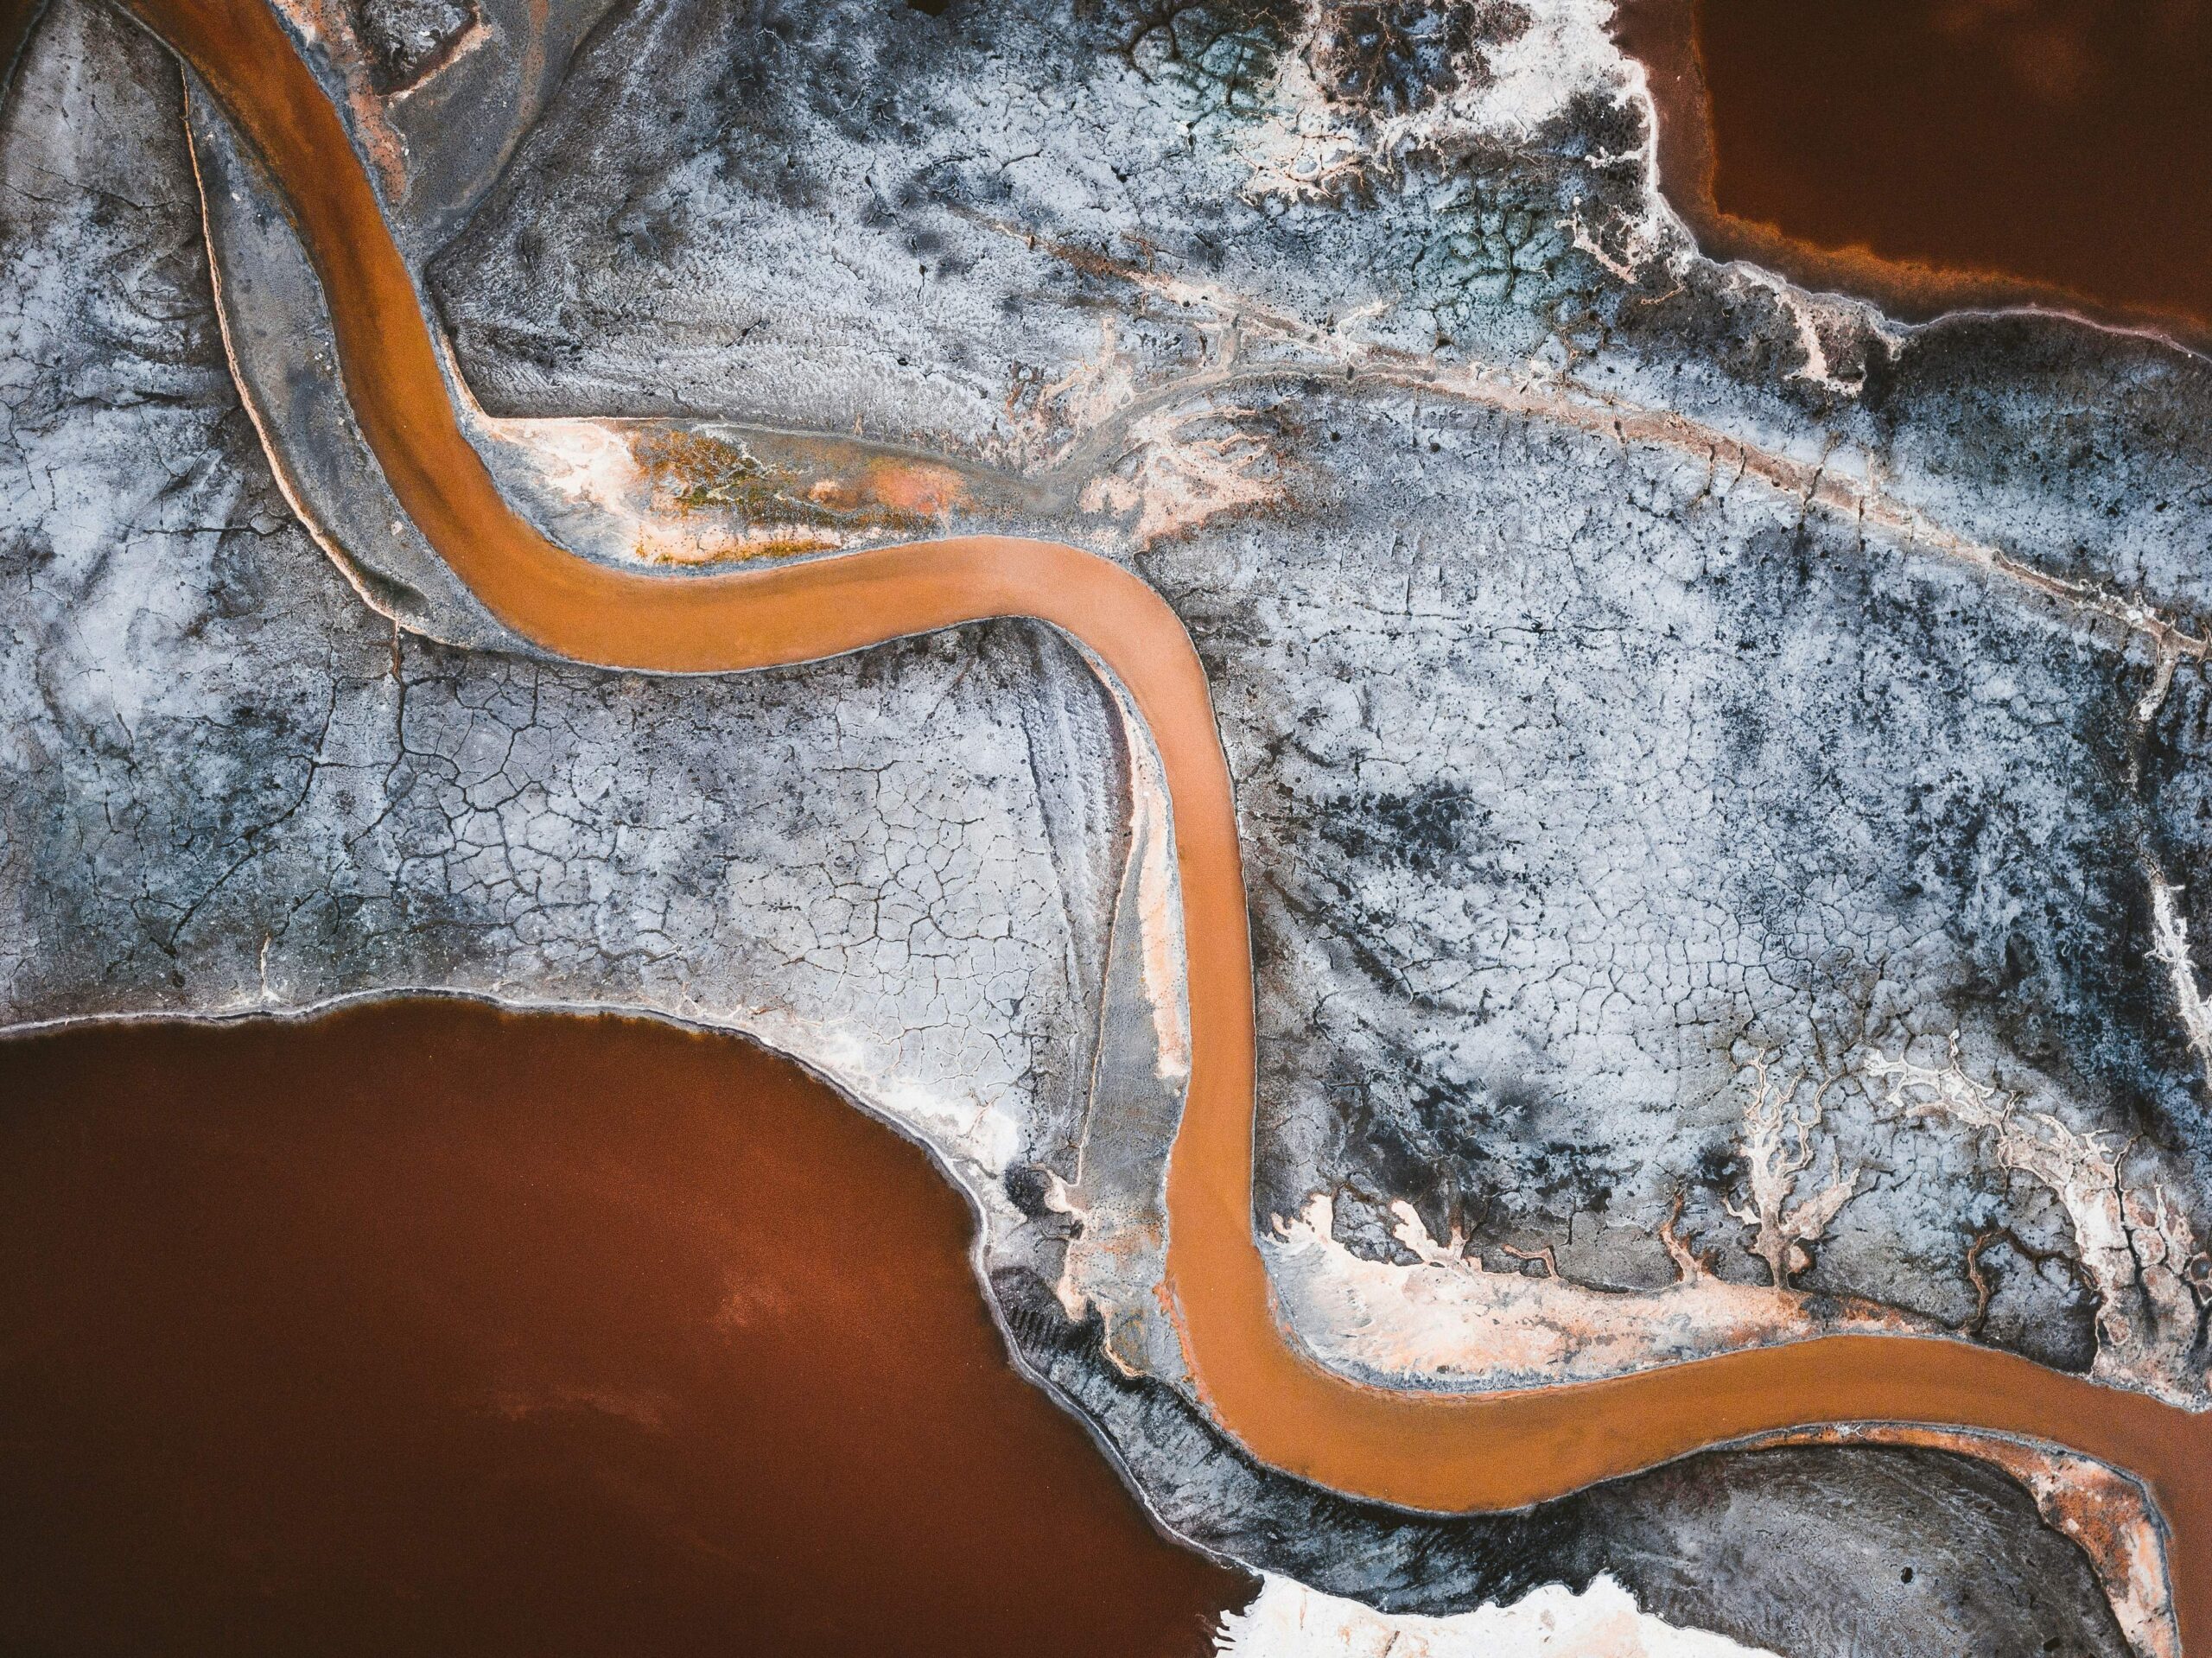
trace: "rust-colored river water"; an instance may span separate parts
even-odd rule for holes
[[[1670,1366],[1615,1381],[1480,1394],[1409,1396],[1359,1384],[1318,1367],[1280,1325],[1252,1224],[1254,1035],[1250,945],[1234,799],[1201,664],[1175,613],[1135,575],[1060,543],[980,537],[869,549],[803,564],[693,578],[597,567],[551,543],[510,508],[458,426],[418,295],[344,127],[264,0],[132,0],[132,8],[201,75],[276,181],[332,305],[341,372],[361,429],[406,511],[461,578],[508,626],[568,657],[649,671],[740,670],[805,660],[982,618],[1020,614],[1056,626],[1085,644],[1125,688],[1155,743],[1171,800],[1189,981],[1192,1075],[1168,1172],[1168,1280],[1192,1380],[1217,1420],[1261,1460],[1348,1493],[1430,1510],[1510,1509],[1713,1445],[1782,1428],[1870,1420],[1983,1429],[2057,1442],[2140,1475],[2170,1527],[2177,1617],[2190,1652],[2212,1655],[2212,1420],[1960,1341],[1842,1336]]]
[[[1914,319],[1961,305],[2041,302],[2120,321],[2156,321],[2196,342],[2212,330],[2212,10],[2202,0],[1624,0],[1618,23],[1623,44],[1646,61],[1660,105],[1662,186],[1710,253],[1752,258],[1813,285],[1859,292]]]
[[[502,1013],[474,1003],[434,1000],[364,1007],[303,1022],[86,1026],[0,1044],[0,1646],[8,1653],[931,1654],[1197,1658],[1213,1617],[1255,1587],[1160,1535],[1079,1426],[1014,1371],[969,1264],[969,1211],[922,1151],[785,1061],[745,1043],[635,1020]]]

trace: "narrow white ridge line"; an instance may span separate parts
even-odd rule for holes
[[[2212,1003],[2202,994],[2189,951],[2187,922],[2177,903],[2180,889],[2167,881],[2158,869],[2147,872],[2152,904],[2154,937],[2151,957],[2166,968],[2174,991],[2177,1011],[2185,1035],[2203,1070],[2209,1096],[2212,1096]]]

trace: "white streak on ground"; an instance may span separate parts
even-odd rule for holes
[[[1541,1587],[1516,1603],[1447,1617],[1392,1616],[1270,1574],[1250,1607],[1226,1614],[1214,1641],[1222,1658],[1758,1658],[1764,1649],[1744,1647],[1719,1635],[1677,1628],[1640,1610],[1632,1597],[1609,1576],[1601,1576],[1580,1595],[1558,1584]]]

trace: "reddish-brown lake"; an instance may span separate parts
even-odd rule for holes
[[[1918,316],[1963,302],[2043,299],[2114,316],[2183,318],[2199,335],[2212,315],[2212,3],[2190,0],[1627,0],[1621,37],[1650,67],[1662,108],[1662,184],[1712,252],[1761,258],[1809,282],[1855,289]]]
[[[1109,1658],[1207,1653],[1211,1619],[1255,1586],[1160,1536],[1079,1426],[1014,1371],[969,1267],[970,1211],[921,1151],[788,1064],[746,1044],[633,1020],[504,1014],[462,1001],[366,1006],[308,1022],[90,1026],[0,1045],[0,1648],[10,1653],[1093,1654]]]

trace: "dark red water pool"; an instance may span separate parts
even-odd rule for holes
[[[2123,319],[2179,318],[2196,334],[2212,319],[2212,4],[2199,0],[1627,0],[1619,16],[1623,43],[1647,61],[1661,105],[1662,186],[1712,252],[1759,258],[1811,283],[1851,288],[1921,316],[1957,303],[2037,299]]]
[[[92,1027],[0,1045],[0,1648],[10,1653],[581,1653],[1200,1655],[1212,1617],[1254,1587],[1159,1535],[1081,1428],[1013,1370],[969,1267],[969,1211],[920,1151],[791,1065],[750,1045],[636,1021],[505,1014],[455,1001],[368,1006],[308,1022]]]

